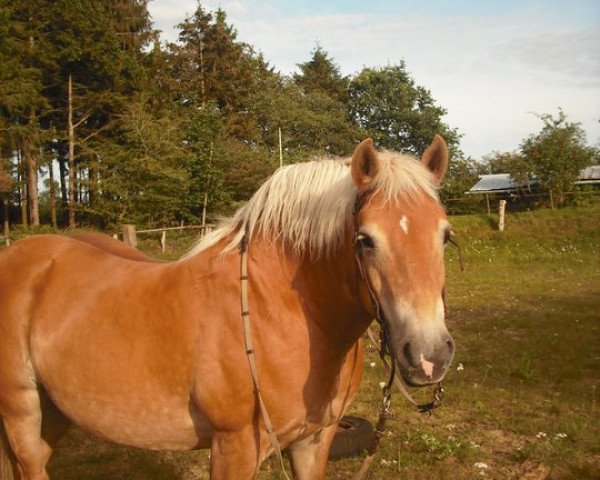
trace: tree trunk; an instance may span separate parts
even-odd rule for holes
[[[56,183],[54,179],[53,165],[53,161],[50,159],[49,166],[49,193],[50,197],[49,201],[50,207],[50,212],[51,222],[52,228],[57,229],[57,219],[56,196]]]
[[[72,96],[72,77],[69,72],[68,81],[68,168],[69,181],[68,192],[68,224],[70,228],[74,228],[76,226],[75,215],[75,178],[74,139],[73,111]]]
[[[8,194],[0,193],[0,203],[2,204],[3,218],[3,235],[7,244],[9,243],[10,228],[9,219],[9,207]]]
[[[2,230],[8,246],[9,242],[9,205],[12,186],[12,180],[9,169],[9,161],[5,161],[2,157],[2,153],[0,150],[0,208],[2,211]]]
[[[62,203],[66,206],[68,201],[68,193],[67,184],[68,182],[67,177],[68,169],[66,165],[67,161],[64,155],[64,142],[59,143],[59,154],[57,159],[59,163],[59,179]]]
[[[200,41],[199,49],[200,69],[201,91],[201,105],[204,110],[207,104],[206,99],[205,77],[204,70],[204,65],[203,50],[204,48],[203,39],[201,36]]]
[[[36,227],[40,225],[39,214],[39,206],[38,187],[37,183],[38,179],[37,172],[37,160],[34,146],[31,138],[27,138],[24,142],[23,147],[24,161],[25,159],[27,170],[27,191],[29,218],[29,224]]]
[[[279,149],[279,167],[281,168],[283,165],[282,143],[282,136],[281,127],[278,128]]]
[[[206,223],[206,217],[208,200],[208,196],[210,184],[210,176],[208,176],[207,179],[203,201],[202,217],[202,221],[201,225],[204,226]],[[212,164],[213,148],[213,142],[210,143],[209,158],[209,169]]]
[[[96,203],[97,193],[97,184],[98,186],[97,177],[97,169],[93,163],[94,162],[90,162],[90,165],[88,169],[88,200],[90,207],[94,207]]]
[[[38,183],[37,167],[38,167],[35,138],[38,133],[36,123],[36,112],[31,106],[29,116],[29,131],[28,136],[23,143],[23,152],[25,159],[27,170],[27,192],[29,216],[29,225],[39,227],[39,208]],[[34,45],[34,39],[32,35],[29,38],[29,45],[30,53],[33,53]]]
[[[25,228],[28,224],[28,216],[26,179],[25,171],[26,171],[25,167],[23,163],[23,158],[22,151],[19,149],[17,152],[18,166],[17,170],[18,174],[19,202],[21,214],[21,223]]]

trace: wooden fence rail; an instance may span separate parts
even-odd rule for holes
[[[167,231],[182,231],[188,229],[193,229],[200,230],[200,238],[211,232],[214,228],[214,224],[196,225],[184,225],[177,227],[167,227],[151,229],[139,230],[136,229],[135,225],[129,224],[124,224],[122,230],[121,234],[124,243],[133,247],[136,248],[138,244],[137,237],[138,234],[161,233],[160,246],[161,244],[161,252],[166,252]],[[118,239],[118,234],[114,234],[113,237]]]

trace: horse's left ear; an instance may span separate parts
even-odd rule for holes
[[[421,156],[421,163],[433,173],[439,187],[447,171],[448,167],[449,152],[446,144],[441,135],[436,134],[431,143]]]
[[[369,138],[364,140],[356,147],[352,156],[351,171],[352,179],[358,190],[362,191],[366,189],[376,176],[380,168],[380,161],[373,144],[373,140]]]

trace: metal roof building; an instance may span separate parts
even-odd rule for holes
[[[518,183],[510,177],[510,174],[504,173],[500,173],[498,174],[481,174],[479,181],[466,193],[471,194],[500,193],[507,193],[513,191],[519,187]]]
[[[575,183],[579,185],[592,184],[596,184],[600,183],[600,165],[594,165],[583,169],[580,173],[579,180]]]
[[[520,185],[506,173],[501,173],[497,174],[481,174],[479,180],[466,194],[473,194],[509,193],[513,192],[518,188],[529,188],[539,183],[535,178],[526,185]],[[580,170],[579,180],[574,183],[578,185],[595,184],[600,184],[600,165],[594,165]]]

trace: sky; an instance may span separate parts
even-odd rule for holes
[[[200,2],[205,10],[223,9],[238,34],[238,40],[251,44],[277,70],[284,74],[298,72],[297,64],[308,61],[317,45],[324,49],[339,67],[342,75],[353,75],[368,67],[396,65],[403,61],[415,82],[429,90],[435,102],[449,112],[442,120],[462,135],[461,148],[465,155],[478,159],[495,151],[504,152],[517,150],[524,139],[539,132],[543,125],[538,115],[549,113],[557,116],[560,106],[570,122],[579,122],[586,133],[589,145],[600,146],[600,0],[364,0],[360,2],[353,0],[205,0]],[[164,40],[175,41],[177,36],[175,25],[196,9],[197,0],[151,0],[149,8],[154,24]]]

